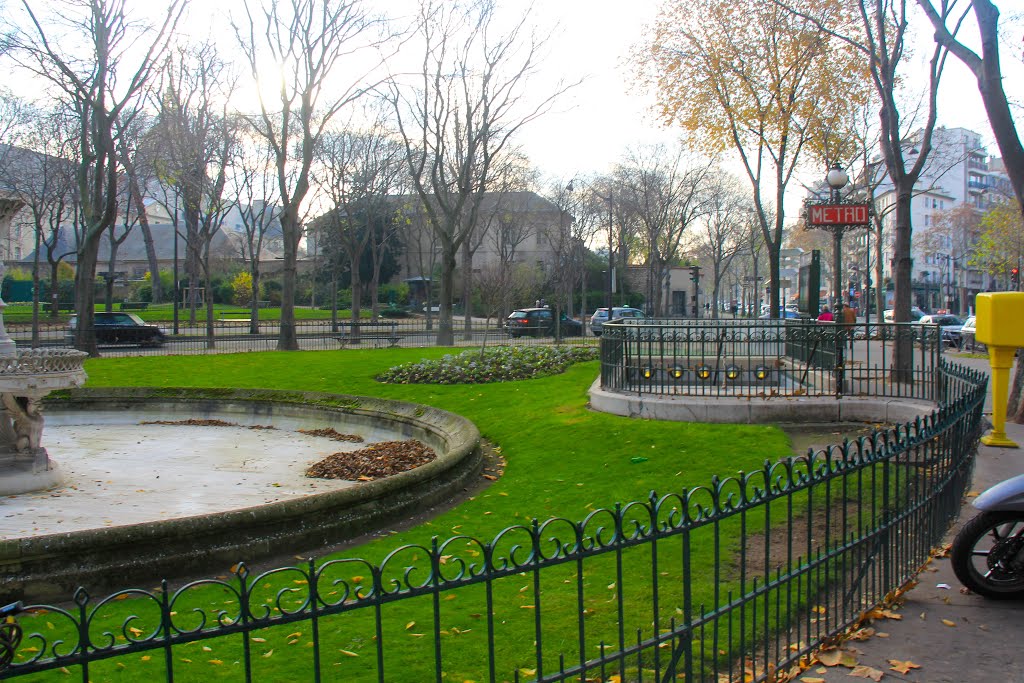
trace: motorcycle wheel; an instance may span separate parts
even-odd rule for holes
[[[985,597],[995,599],[1015,599],[1024,598],[1024,512],[985,512],[971,519],[958,533],[952,545],[951,553],[953,569],[959,580],[973,592]]]

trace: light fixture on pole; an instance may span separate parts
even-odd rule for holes
[[[834,225],[830,229],[833,234],[834,270],[833,275],[833,293],[834,315],[837,321],[842,321],[841,315],[843,304],[843,287],[841,274],[842,262],[842,237],[847,225]],[[837,206],[842,203],[840,191],[846,186],[849,180],[847,172],[840,166],[838,162],[834,162],[826,176],[826,181],[831,190],[831,203]]]

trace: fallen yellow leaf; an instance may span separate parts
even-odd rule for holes
[[[272,649],[262,655],[263,658],[268,658],[272,656],[274,652],[274,650]]]
[[[351,651],[345,650],[340,650],[341,653],[347,656],[352,657],[358,657],[360,656],[356,653]]]
[[[888,662],[891,666],[891,669],[899,673],[904,674],[908,673],[913,669],[918,669],[922,667],[910,661],[903,661],[895,659],[889,659]]]
[[[953,621],[948,619],[943,619],[941,620],[943,624],[949,627],[955,627],[956,625],[957,624]]]
[[[852,677],[857,677],[870,679],[877,682],[881,680],[884,675],[882,671],[866,666],[856,666],[848,675]]]
[[[219,666],[223,664],[223,661],[218,659],[213,659],[208,661],[210,662],[208,663]]]

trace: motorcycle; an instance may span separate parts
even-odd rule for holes
[[[973,592],[990,599],[1024,599],[1024,475],[1019,475],[993,486],[976,498],[972,505],[982,512],[965,524],[956,536],[951,547],[952,566],[958,579]]]

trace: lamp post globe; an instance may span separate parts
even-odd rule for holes
[[[842,321],[843,295],[843,289],[841,273],[842,267],[842,253],[841,249],[844,226],[837,226],[832,227],[833,239],[833,271],[833,310],[837,321]],[[842,202],[840,191],[850,181],[847,173],[838,162],[833,162],[827,174],[825,179],[831,190],[831,202],[838,205]]]
[[[838,162],[834,162],[831,166],[826,176],[826,182],[837,195],[839,190],[846,186],[849,180],[847,172],[842,168]]]

